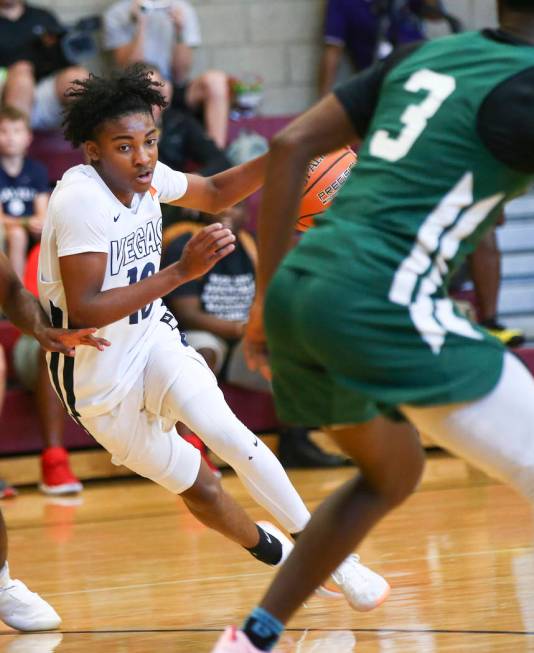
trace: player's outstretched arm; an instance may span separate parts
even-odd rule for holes
[[[250,313],[245,333],[245,355],[251,369],[260,371],[268,379],[270,375],[263,324],[263,307],[265,291],[277,267],[291,246],[308,163],[314,157],[334,150],[355,141],[358,137],[342,105],[333,94],[329,94],[306,112],[297,118],[273,138],[268,156],[265,181],[258,224],[258,250],[259,256],[256,297]]]
[[[5,255],[0,252],[0,304],[8,319],[23,332],[34,336],[46,351],[56,351],[73,356],[75,347],[79,345],[86,345],[95,347],[101,350],[110,343],[104,339],[94,337],[95,328],[76,330],[55,329],[51,327],[48,318],[34,296],[25,290]]]
[[[107,263],[107,254],[99,252],[90,252],[60,257],[60,269],[68,307],[69,319],[75,324],[81,327],[90,324],[100,328],[124,318],[166,295],[177,287],[207,273],[216,263],[234,250],[235,236],[220,224],[216,223],[205,227],[188,242],[180,260],[157,273],[135,283],[108,290],[102,291]]]
[[[332,151],[355,141],[358,137],[344,108],[334,94],[330,94],[293,121],[273,138],[268,156],[265,181],[260,210],[258,225],[258,242],[259,260],[257,294],[262,296],[276,268],[283,257],[290,248],[308,164],[312,158]]]
[[[178,206],[189,208],[216,215],[223,210],[238,203],[256,191],[262,186],[264,179],[267,154],[209,177],[202,177],[198,175],[187,175],[188,181],[188,187],[184,196],[172,203]]]

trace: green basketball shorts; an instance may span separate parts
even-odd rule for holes
[[[464,330],[477,332],[471,337],[447,332],[439,351],[433,351],[414,324],[408,307],[395,304],[363,282],[359,288],[352,282],[324,277],[283,264],[273,279],[266,298],[265,322],[273,375],[273,386],[277,410],[281,419],[290,423],[312,426],[358,423],[368,421],[380,414],[399,420],[398,406],[402,404],[425,406],[470,401],[484,396],[496,386],[502,370],[504,349],[500,343],[458,313],[454,313],[454,326],[466,322]]]

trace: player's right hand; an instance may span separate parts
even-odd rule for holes
[[[220,260],[235,250],[235,242],[236,238],[232,232],[220,223],[215,223],[205,227],[191,238],[185,246],[180,260],[174,264],[179,275],[180,283],[185,283],[204,275]]]

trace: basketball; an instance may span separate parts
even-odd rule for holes
[[[327,209],[336,195],[349,177],[351,169],[357,163],[357,154],[347,146],[341,149],[313,159],[309,162],[305,187],[303,193],[299,211],[299,217],[296,227],[298,231],[305,231],[314,225],[314,217]]]

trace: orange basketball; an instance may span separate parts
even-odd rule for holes
[[[299,211],[299,217],[296,227],[298,231],[305,231],[314,224],[314,217],[326,210],[348,178],[351,170],[357,161],[357,155],[349,146],[315,158],[310,161],[304,190]]]

